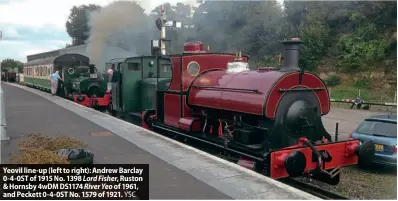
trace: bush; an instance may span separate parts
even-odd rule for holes
[[[384,34],[379,35],[375,35],[376,31],[377,32],[374,24],[368,24],[361,27],[358,27],[354,33],[349,35],[346,35],[339,37],[336,47],[337,49],[337,66],[342,70],[346,72],[368,71],[373,66],[378,63],[385,59],[386,55],[385,53],[389,46],[390,42]]]
[[[40,134],[28,134],[28,139],[23,141],[19,145],[20,155],[13,154],[13,163],[18,164],[68,164],[68,160],[56,154],[56,151],[60,149],[75,149],[84,148],[88,145],[82,142],[69,137],[63,136],[55,137],[51,137]]]
[[[326,85],[330,87],[334,87],[340,84],[341,80],[339,76],[335,75],[332,75],[328,77],[326,81]]]

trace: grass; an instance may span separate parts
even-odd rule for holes
[[[337,86],[330,89],[329,87],[329,91],[331,91],[331,98],[340,100],[343,99],[354,99],[359,95],[359,91],[360,91],[360,95],[362,100],[369,102],[374,102],[378,103],[385,102],[394,102],[394,95],[395,89],[393,88],[388,89],[379,87],[374,88],[370,89],[359,88],[347,83],[343,83],[343,84]]]

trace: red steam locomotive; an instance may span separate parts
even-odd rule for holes
[[[156,90],[156,109],[143,112],[143,127],[157,131],[166,131],[209,144],[239,156],[239,164],[252,164],[243,166],[255,169],[274,179],[307,175],[330,184],[338,184],[340,177],[340,168],[345,166],[370,163],[375,151],[372,141],[361,143],[357,140],[333,142],[330,135],[325,129],[320,116],[328,114],[330,110],[330,102],[327,88],[322,80],[317,76],[309,72],[305,72],[298,67],[300,39],[296,38],[284,42],[284,54],[283,64],[278,68],[261,68],[257,70],[250,70],[247,62],[249,57],[239,55],[210,53],[203,50],[202,42],[186,43],[183,54],[170,56],[173,66],[173,73],[172,80],[167,90]]]

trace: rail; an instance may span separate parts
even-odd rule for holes
[[[350,199],[342,195],[328,191],[311,184],[296,180],[297,179],[286,178],[288,179],[282,179],[280,180],[281,182],[298,189],[313,195],[317,197],[321,198],[325,200],[348,200]]]

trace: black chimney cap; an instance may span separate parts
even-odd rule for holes
[[[291,38],[287,40],[282,41],[283,44],[287,44],[292,43],[293,44],[297,43],[300,44],[304,42],[298,37],[294,37],[296,38]]]

